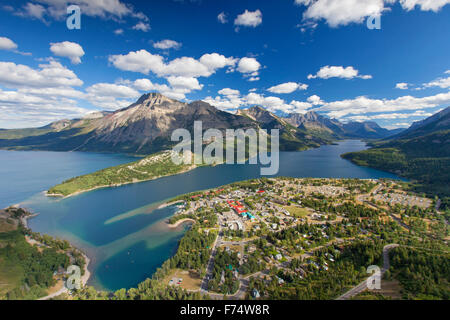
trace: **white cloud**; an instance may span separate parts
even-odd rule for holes
[[[200,63],[208,67],[209,70],[214,71],[217,69],[220,69],[228,66],[231,67],[235,66],[237,59],[230,57],[228,58],[224,56],[217,53],[213,53],[211,54],[204,54],[200,59]]]
[[[262,14],[260,10],[259,9],[252,12],[252,11],[245,10],[245,12],[237,16],[235,20],[234,21],[234,25],[238,26],[255,27],[259,26],[262,22]]]
[[[121,70],[128,71],[139,72],[145,74],[153,73],[160,77],[176,76],[191,77],[208,77],[215,73],[218,69],[228,66],[234,66],[237,61],[233,58],[228,58],[222,55],[215,53],[203,55],[199,60],[189,57],[183,57],[175,59],[166,63],[162,56],[152,54],[145,50],[139,50],[141,51],[131,52],[125,55],[113,55],[109,57],[109,61],[117,68]]]
[[[21,90],[15,91],[5,91],[0,88],[0,128],[17,128],[34,126],[35,127],[45,125],[53,121],[70,118],[78,118],[93,110],[78,107],[75,100],[53,95],[38,95],[30,94]]]
[[[56,43],[51,43],[50,49],[53,54],[57,56],[69,58],[73,64],[80,64],[81,62],[81,57],[85,55],[85,53],[82,47],[78,44],[73,42],[65,41],[64,42]]]
[[[46,8],[39,4],[36,4],[29,2],[20,10],[19,10],[14,14],[18,15],[16,16],[27,17],[34,19],[40,20],[46,23],[45,16],[47,12]]]
[[[66,87],[83,85],[83,82],[78,78],[74,72],[64,67],[58,62],[52,60],[47,64],[40,64],[38,69],[34,69],[24,65],[16,64],[12,62],[0,62],[0,84],[10,88],[22,88],[26,87],[39,88]]]
[[[182,45],[182,44],[178,42],[173,40],[166,39],[161,41],[160,41],[153,44],[153,47],[159,49],[165,50],[172,49],[179,49]]]
[[[137,23],[136,25],[131,28],[134,30],[142,31],[144,32],[148,32],[151,28],[149,23],[147,23],[140,21],[142,22]]]
[[[260,70],[261,66],[261,65],[255,58],[251,58],[245,57],[239,61],[237,70],[240,72],[245,74],[250,73],[256,73]],[[258,74],[253,74],[254,77]]]
[[[218,21],[223,24],[224,24],[228,23],[227,16],[225,12],[221,12],[217,17]]]
[[[394,123],[392,127],[390,128],[407,128],[412,125],[410,124],[412,123],[405,122],[401,122],[399,123]]]
[[[135,98],[139,96],[139,92],[127,86],[107,83],[98,83],[91,86],[86,89],[87,93],[95,97],[102,96],[107,96],[115,98]]]
[[[141,12],[136,12],[132,6],[124,3],[120,0],[35,0],[38,2],[46,6],[46,12],[54,18],[59,20],[64,19],[67,15],[67,8],[71,3],[80,6],[81,12],[85,15],[95,17],[100,17],[106,19],[120,19],[126,17],[132,17],[146,21],[149,19]]]
[[[397,83],[395,87],[398,89],[405,90],[407,90],[409,85],[408,83]]]
[[[366,115],[362,115],[346,117],[346,119],[354,121],[361,121],[382,120],[407,119],[413,117],[429,117],[433,115],[432,113],[427,113],[422,110],[418,110],[412,113],[390,113],[386,114]]]
[[[316,95],[311,95],[313,96],[308,97],[307,101],[313,105],[318,105],[323,104],[323,103],[320,97]]]
[[[430,96],[422,97],[404,96],[394,99],[371,99],[363,96],[352,99],[330,102],[322,102],[322,106],[317,109],[326,112],[332,117],[341,118],[351,115],[358,115],[370,113],[394,112],[408,110],[421,110],[450,104],[450,92]]]
[[[238,90],[228,88],[224,88],[217,92],[221,95],[227,96],[230,97],[234,96],[238,97],[240,95],[240,91]]]
[[[293,92],[297,90],[306,90],[308,87],[308,85],[299,83],[292,82],[289,82],[281,84],[272,87],[271,88],[267,89],[267,91],[278,94],[288,94]]]
[[[450,4],[450,0],[400,0],[400,3],[404,9],[409,11],[414,9],[417,5],[423,11],[432,11],[436,12],[440,10],[444,5]]]
[[[171,76],[173,77],[168,77],[167,80],[172,87],[176,89],[187,89],[189,93],[193,90],[201,90],[204,86],[200,84],[199,83],[198,79],[191,77],[175,77]]]
[[[350,79],[357,78],[366,79],[370,79],[373,77],[370,75],[360,75],[358,70],[351,66],[347,67],[337,66],[324,66],[315,75],[311,75],[313,74],[308,75],[308,79],[312,79],[319,78],[323,79],[336,78]]]
[[[311,104],[302,103],[297,101],[292,101],[290,105],[284,100],[280,98],[272,96],[265,96],[252,92],[244,96],[240,96],[240,91],[228,88],[224,88],[218,92],[221,96],[214,97],[207,97],[202,100],[222,110],[230,111],[234,111],[241,107],[248,106],[254,106],[256,105],[264,107],[272,112],[280,111],[288,113],[289,112],[303,112],[306,107],[311,107]]]
[[[113,34],[120,35],[124,34],[124,30],[122,29],[117,29],[113,32],[115,33]]]
[[[19,47],[18,46],[15,42],[8,38],[4,37],[0,37],[0,50],[15,50]]]
[[[385,12],[390,11],[392,5],[398,0],[295,0],[296,5],[306,6],[307,8],[303,15],[303,20],[307,22],[323,20],[331,27],[335,27],[347,25],[351,23],[363,23],[367,17],[374,16],[380,16]],[[402,8],[408,11],[413,9],[417,6],[423,11],[432,11],[437,12],[444,6],[450,3],[450,0],[399,0]]]
[[[341,25],[346,25],[350,23],[361,23],[367,16],[380,16],[382,12],[386,10],[385,4],[383,0],[296,0],[295,4],[307,6],[307,8],[303,15],[304,20],[320,20],[324,19],[331,27],[337,27]]]
[[[448,78],[439,78],[435,80],[428,83],[425,83],[424,86],[426,88],[435,87],[439,87],[444,89],[449,88],[450,88],[450,77],[446,77]],[[449,71],[445,72],[448,73],[448,72]]]
[[[294,101],[291,101],[290,105],[293,106],[292,113],[304,113],[313,106],[311,103],[307,102],[303,102],[292,100]]]

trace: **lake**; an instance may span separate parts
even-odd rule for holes
[[[15,203],[19,199],[21,205],[40,215],[29,221],[29,226],[35,231],[66,239],[85,251],[91,259],[90,269],[93,275],[88,283],[100,289],[114,290],[133,287],[153,274],[158,267],[175,252],[179,240],[186,231],[187,225],[170,230],[165,222],[177,209],[173,207],[157,209],[160,203],[177,195],[216,187],[233,182],[260,177],[260,168],[256,165],[222,165],[214,167],[202,167],[184,174],[136,184],[125,185],[120,187],[101,189],[65,199],[56,199],[45,197],[43,191],[51,185],[61,182],[63,178],[56,178],[59,174],[66,179],[68,170],[73,176],[95,170],[95,154],[90,154],[87,158],[77,153],[18,152],[12,155],[6,151],[0,153],[0,161],[9,179],[15,181],[14,173],[26,185],[28,176],[33,176],[32,186],[28,188],[30,193],[34,188],[35,194],[27,198],[25,193],[13,194],[8,188],[5,182],[0,187],[12,196],[12,200],[8,204]],[[280,154],[280,170],[277,176],[336,178],[397,178],[395,175],[369,168],[357,166],[339,157],[344,153],[366,149],[365,143],[351,140],[302,152],[284,152]],[[110,166],[111,162],[127,160],[125,156],[109,155],[98,155],[98,162],[104,161],[104,167]],[[22,164],[21,158],[32,159],[27,167]],[[42,180],[42,187],[38,189],[40,176]],[[37,177],[31,173],[40,172]],[[75,168],[68,168],[75,163]]]

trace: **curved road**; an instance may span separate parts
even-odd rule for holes
[[[339,297],[335,300],[347,300],[361,293],[367,289],[367,279],[362,282]],[[394,248],[398,247],[400,245],[396,244],[390,244],[383,247],[383,267],[381,271],[381,279],[385,273],[390,267],[389,251]]]

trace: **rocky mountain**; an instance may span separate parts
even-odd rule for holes
[[[314,131],[304,127],[304,128],[297,127],[290,122],[289,119],[280,117],[258,106],[247,109],[238,111],[236,115],[244,116],[259,123],[260,127],[267,130],[276,129],[280,129],[280,150],[285,151],[296,151],[331,143],[336,137],[324,136]]]
[[[393,131],[380,127],[376,122],[356,122],[342,123],[338,120],[329,118],[318,114],[313,111],[311,111],[304,114],[297,114],[299,113],[290,114],[287,121],[296,127],[315,132],[320,135],[329,139],[352,138],[375,139],[379,139],[384,138],[396,133],[398,131]]]
[[[9,130],[0,133],[0,148],[19,149],[35,149],[61,151],[78,151],[117,152],[141,154],[148,154],[165,149],[173,144],[170,140],[171,133],[177,128],[185,128],[192,131],[194,122],[203,121],[203,129],[215,128],[219,129],[256,128],[259,124],[247,118],[221,111],[203,101],[196,101],[189,104],[170,99],[160,94],[150,93],[144,95],[135,103],[126,108],[110,113],[99,113],[80,119],[58,121],[39,129],[32,135],[21,135],[19,130],[15,130],[14,135],[8,134]]]
[[[450,107],[447,108],[426,119],[419,121],[413,123],[410,128],[390,138],[394,139],[403,139],[423,136],[430,133],[443,130],[448,130],[450,127]]]

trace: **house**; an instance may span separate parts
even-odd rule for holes
[[[284,257],[279,253],[275,255],[274,258],[279,261],[280,260]]]

